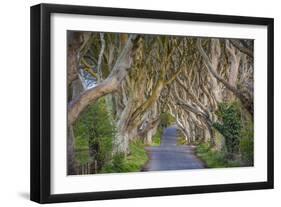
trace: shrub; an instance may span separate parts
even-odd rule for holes
[[[241,118],[239,105],[236,102],[232,103],[223,103],[219,104],[219,107],[217,113],[219,120],[220,121],[213,124],[214,128],[218,130],[225,138],[226,149],[230,156],[233,156],[234,154],[239,152],[239,143],[241,128],[242,128],[241,123]]]
[[[254,165],[253,164],[254,158],[254,138],[253,140],[254,135],[253,124],[252,120],[249,120],[245,122],[241,131],[240,146],[240,150],[242,158],[243,161],[245,165],[250,166]]]
[[[111,120],[110,115],[107,111],[106,106],[105,99],[101,97],[98,101],[91,105],[81,114],[74,127],[75,141],[75,148],[77,151],[82,150],[88,150],[88,154],[84,152],[84,157],[78,156],[76,158],[81,165],[86,161],[90,162],[97,159],[98,166],[99,168],[111,159],[112,147],[113,143],[113,139],[115,135],[115,128]]]
[[[196,151],[197,154],[206,165],[210,168],[218,168],[231,167],[235,167],[240,166],[240,163],[236,161],[232,161],[227,159],[227,154],[223,151],[218,151],[213,148],[211,148],[209,143],[202,143],[198,145]]]
[[[152,141],[151,146],[159,146],[161,144],[161,140],[163,132],[163,128],[159,127],[158,127],[156,132],[154,136],[152,137]]]
[[[233,158],[233,155],[239,155],[239,160],[240,158],[241,165],[248,166],[252,166],[254,157],[254,137],[253,122],[252,117],[246,113],[238,102],[234,102],[232,103],[223,103],[219,104],[219,108],[217,112],[218,117],[220,121],[212,125],[225,137],[225,143],[229,158]]]
[[[148,157],[144,147],[146,146],[139,140],[137,140],[129,144],[130,148],[130,153],[127,157],[123,154],[115,154],[111,162],[106,164],[102,169],[101,172],[106,173],[128,172],[139,172],[147,161],[148,161]]]
[[[161,140],[164,129],[170,125],[175,122],[175,119],[170,113],[166,112],[162,112],[160,115],[160,122],[157,129],[156,133],[153,135],[152,140],[151,146],[159,146],[161,144]]]
[[[160,115],[160,126],[161,128],[165,128],[174,122],[175,122],[175,119],[170,113],[166,112],[162,112]]]

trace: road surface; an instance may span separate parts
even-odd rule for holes
[[[177,130],[176,126],[172,126],[165,129],[161,142],[160,146],[154,147],[145,147],[149,155],[149,159],[148,163],[144,166],[143,171],[155,171],[172,170],[195,169],[200,169],[204,168],[204,164],[196,157],[194,153],[194,149],[192,146],[184,145],[177,146]]]

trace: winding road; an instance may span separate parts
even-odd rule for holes
[[[204,168],[204,164],[195,156],[194,151],[194,147],[186,145],[182,145],[178,146],[177,143],[177,130],[176,126],[172,126],[165,129],[161,142],[160,146],[154,147],[146,147],[150,158],[148,163],[144,166],[143,171],[155,171],[172,170],[195,169],[200,169]]]

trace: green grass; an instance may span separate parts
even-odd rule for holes
[[[130,148],[131,152],[129,156],[127,156],[125,163],[126,163],[128,171],[131,172],[136,171],[140,171],[143,166],[148,160],[148,156],[146,150],[144,149],[145,145],[140,141],[135,141],[135,142],[130,144]]]
[[[187,141],[181,133],[182,132],[178,133],[178,137],[179,136],[177,140],[177,144],[178,146],[183,145],[187,145]]]
[[[163,133],[163,129],[162,128],[158,128],[156,133],[152,138],[152,142],[150,146],[160,146],[161,142],[162,135]]]
[[[147,153],[145,149],[145,145],[140,141],[135,141],[131,143],[130,144],[130,154],[126,157],[122,154],[118,154],[113,156],[112,162],[109,163],[105,165],[102,169],[100,173],[108,173],[129,172],[139,172],[147,161],[148,161],[148,157]]]
[[[213,149],[207,144],[199,144],[197,147],[196,152],[198,157],[210,168],[219,168],[232,167],[236,167],[241,166],[239,162],[232,160],[228,160],[226,155],[224,152],[220,152]]]
[[[254,127],[253,122],[250,118],[249,120],[245,121],[242,128],[241,132],[240,143],[240,151],[244,165],[247,166],[253,166],[254,158]]]

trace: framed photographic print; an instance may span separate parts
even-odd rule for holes
[[[31,6],[31,200],[41,203],[63,202],[186,194],[273,188],[273,19],[267,18],[219,15],[109,8],[47,4]]]

